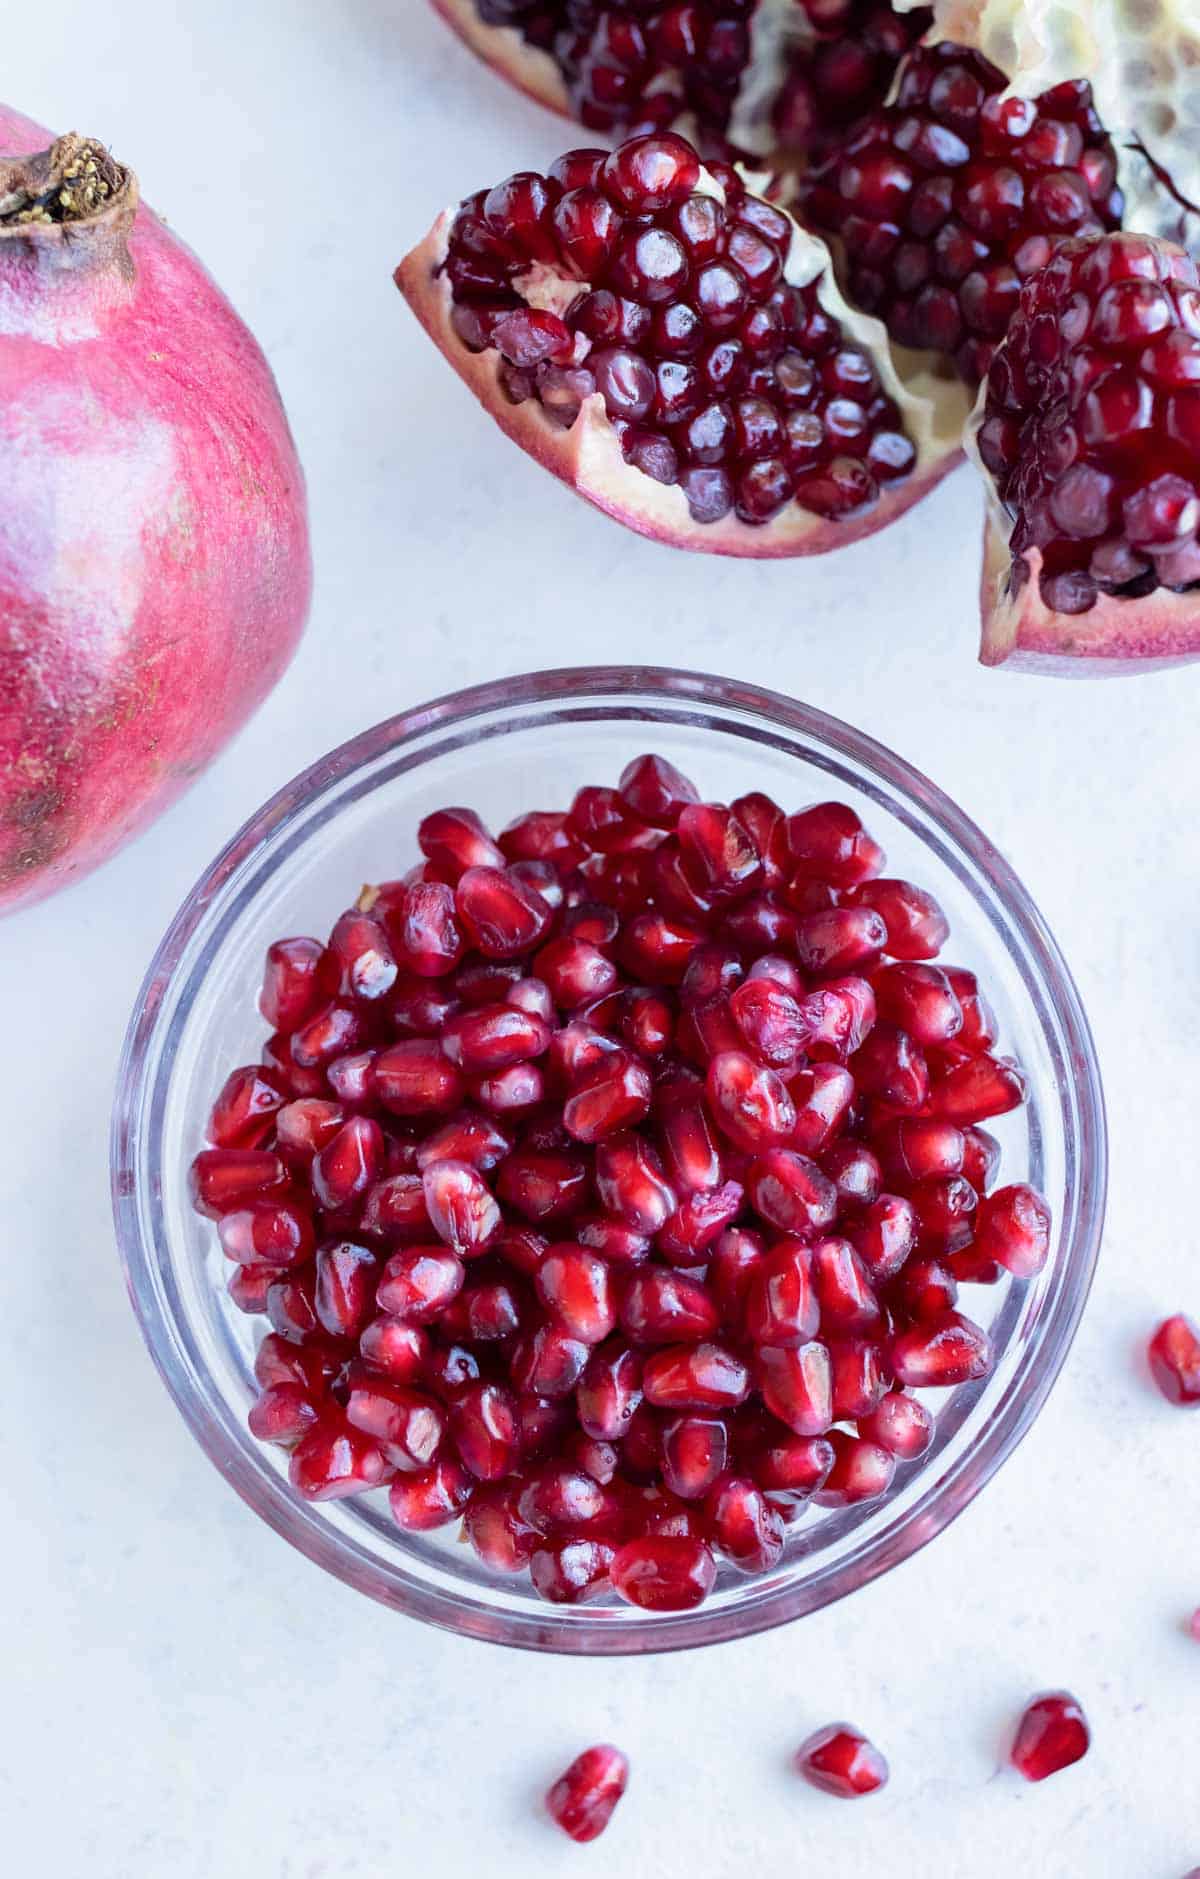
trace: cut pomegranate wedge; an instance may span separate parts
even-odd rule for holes
[[[734,556],[779,557],[821,552],[873,532],[909,508],[956,462],[968,395],[927,375],[907,386],[899,380],[880,325],[854,311],[839,294],[825,246],[721,162],[704,169],[693,146],[672,132],[632,138],[613,152],[573,150],[548,173],[520,172],[447,212],[397,270],[396,282],[430,335],[509,437],[598,507],[644,535],[678,546]]]
[[[671,126],[677,119],[694,125],[701,145],[709,155],[761,154],[780,146],[795,158],[818,150],[886,95],[897,63],[930,23],[928,8],[904,11],[883,0],[694,0],[683,6],[656,0],[432,0],[436,9],[476,54],[506,79],[548,107],[608,136]]]
[[[993,493],[983,583],[983,661],[1050,670],[1118,671],[1177,663],[1200,656],[1200,270],[1180,248],[1141,235],[1112,234],[1098,240],[1064,242],[1048,265],[1024,286],[1016,315],[990,369],[973,427],[973,446]]]

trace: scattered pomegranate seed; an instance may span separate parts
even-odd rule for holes
[[[1200,1402],[1200,1330],[1192,1320],[1180,1313],[1163,1321],[1151,1338],[1148,1349],[1149,1362],[1154,1379],[1165,1398],[1175,1405],[1193,1406]]]
[[[796,1769],[811,1785],[839,1798],[854,1799],[876,1792],[886,1784],[889,1774],[888,1764],[878,1749],[864,1736],[849,1724],[837,1723],[815,1732],[797,1750],[795,1760]]]
[[[191,1174],[194,1198],[231,1262],[233,1303],[265,1318],[251,1431],[288,1451],[296,1491],[321,1500],[388,1487],[398,1529],[416,1534],[456,1521],[489,1568],[528,1572],[538,1594],[560,1605],[613,1595],[650,1611],[688,1611],[709,1594],[719,1568],[764,1573],[784,1554],[788,1526],[807,1504],[834,1509],[873,1501],[934,1443],[934,1417],[909,1391],[977,1380],[992,1366],[987,1334],[957,1309],[960,1286],[1035,1273],[1050,1249],[1049,1210],[1023,1183],[994,1189],[1000,1148],[977,1124],[1024,1099],[1020,1071],[995,1054],[997,1027],[970,972],[930,962],[946,935],[943,915],[918,887],[882,876],[884,857],[852,810],[827,802],[791,815],[761,795],[710,804],[671,766],[649,755],[628,765],[618,788],[583,788],[566,811],[525,815],[497,841],[469,809],[438,811],[421,825],[421,869],[363,894],[330,941],[282,941],[269,953],[261,1006],[275,1029],[262,1066],[242,1065],[224,1082]],[[1174,1320],[1156,1340],[1156,1371],[1180,1401],[1200,1392],[1198,1335]],[[512,351],[542,343],[550,327],[505,330]],[[656,172],[633,167],[619,188],[650,188]]]
[[[546,1797],[546,1808],[553,1820],[572,1839],[579,1843],[587,1843],[597,1838],[608,1825],[615,1807],[625,1792],[629,1774],[629,1762],[621,1751],[609,1745],[599,1745],[584,1751],[552,1786]]]
[[[1019,1724],[1011,1753],[1012,1765],[1030,1782],[1039,1782],[1079,1761],[1087,1753],[1090,1742],[1090,1731],[1082,1709],[1076,1700],[1067,1692],[1055,1692],[1038,1697],[1026,1709]]]

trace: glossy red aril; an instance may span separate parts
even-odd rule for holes
[[[656,1611],[687,1610],[707,1594],[720,1556],[742,1572],[769,1572],[806,1503],[834,1510],[872,1501],[934,1442],[934,1418],[908,1391],[977,1380],[991,1367],[987,1334],[957,1313],[958,1286],[1035,1270],[1050,1241],[1045,1204],[1022,1184],[995,1188],[1001,1150],[977,1122],[1023,1099],[1021,1074],[997,1055],[997,1025],[970,971],[898,955],[940,943],[944,921],[920,890],[882,876],[883,856],[852,811],[827,803],[794,815],[753,793],[727,811],[657,758],[628,765],[619,788],[583,787],[567,812],[533,811],[496,842],[469,810],[440,810],[423,825],[421,868],[362,894],[331,942],[282,942],[268,970],[270,1022],[295,1022],[225,1081],[192,1172],[193,1195],[232,1264],[231,1303],[266,1318],[250,1429],[289,1453],[298,1492],[326,1498],[389,1485],[397,1527],[414,1535],[458,1520],[487,1567],[519,1572],[552,1604],[618,1596]],[[1174,1379],[1187,1339],[1172,1331],[1163,1355]],[[419,896],[427,929],[418,947],[410,920]],[[531,183],[504,197],[532,214]]]
[[[837,1723],[815,1732],[796,1750],[795,1765],[798,1771],[811,1785],[839,1798],[854,1799],[876,1792],[887,1783],[889,1771],[885,1758],[866,1737],[847,1723]]]
[[[1151,1371],[1157,1386],[1168,1401],[1177,1405],[1194,1406],[1200,1403],[1200,1328],[1188,1317],[1177,1313],[1161,1323],[1148,1344],[1148,1354]]]
[[[546,1797],[546,1808],[552,1819],[574,1842],[585,1843],[595,1840],[607,1827],[615,1808],[625,1791],[629,1774],[629,1761],[621,1751],[609,1745],[600,1745],[584,1751],[552,1786]]]
[[[1037,1698],[1028,1706],[1019,1723],[1011,1752],[1012,1765],[1030,1782],[1039,1782],[1083,1759],[1090,1745],[1090,1729],[1079,1703],[1068,1692],[1053,1692]]]

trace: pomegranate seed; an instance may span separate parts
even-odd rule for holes
[[[211,1112],[207,1130],[208,1139],[218,1148],[258,1148],[268,1139],[274,1121],[285,1101],[285,1094],[271,1077],[258,1066],[248,1065],[233,1071],[224,1084]]]
[[[293,1451],[289,1471],[292,1486],[306,1499],[314,1501],[341,1499],[381,1486],[391,1478],[393,1470],[375,1443],[349,1425],[341,1414],[328,1410],[312,1427]]]
[[[586,1204],[590,1182],[586,1166],[575,1157],[560,1154],[518,1150],[505,1161],[499,1172],[497,1187],[499,1199],[528,1220],[552,1222],[568,1218]]]
[[[723,1326],[732,1337],[739,1339],[745,1335],[745,1306],[750,1285],[764,1258],[763,1242],[758,1235],[745,1229],[733,1228],[720,1235],[713,1252],[708,1275],[708,1283]]]
[[[468,808],[446,808],[426,816],[418,827],[418,842],[423,854],[438,867],[445,870],[447,879],[454,883],[471,868],[503,868],[505,859],[475,812]]]
[[[465,1275],[462,1262],[443,1246],[414,1246],[392,1254],[382,1269],[375,1302],[382,1311],[409,1324],[427,1324],[436,1320],[461,1291]]]
[[[880,1022],[852,1058],[849,1065],[860,1092],[880,1099],[898,1109],[919,1110],[924,1106],[930,1093],[929,1072],[924,1054],[906,1033],[892,1026]]]
[[[960,1176],[917,1182],[911,1190],[910,1197],[917,1219],[919,1244],[923,1250],[943,1254],[953,1253],[971,1243],[978,1200],[973,1188]]]
[[[469,1257],[483,1250],[501,1229],[501,1214],[497,1203],[477,1169],[465,1162],[439,1161],[428,1165],[423,1172],[422,1179],[426,1207],[435,1231],[460,1256]]]
[[[549,1398],[565,1397],[571,1394],[582,1376],[590,1356],[590,1347],[562,1324],[549,1323],[539,1327],[517,1345],[511,1360],[511,1376],[519,1389]]]
[[[877,1016],[875,994],[868,980],[851,975],[846,977],[830,979],[800,1000],[801,1019],[807,1038],[806,1048],[811,1052],[827,1051],[843,1061],[857,1050],[873,1029]]]
[[[608,1336],[615,1326],[617,1315],[609,1267],[603,1258],[578,1246],[552,1247],[539,1265],[535,1280],[538,1297],[571,1337],[587,1345],[599,1344]]]
[[[314,1194],[322,1207],[333,1212],[342,1210],[361,1198],[373,1184],[381,1172],[384,1158],[384,1138],[379,1124],[366,1117],[352,1116],[327,1146],[319,1152],[312,1163],[311,1177]]]
[[[577,1140],[596,1144],[638,1124],[649,1113],[652,1089],[650,1074],[640,1063],[623,1051],[618,1051],[602,1059],[581,1077],[564,1105],[563,1120],[568,1133]]]
[[[1000,1144],[995,1138],[985,1131],[976,1127],[970,1127],[963,1131],[964,1144],[963,1175],[982,1197],[991,1186],[1000,1164],[1001,1156]]]
[[[266,1290],[265,1309],[274,1331],[289,1342],[302,1343],[321,1334],[315,1303],[315,1274],[307,1272],[292,1278],[281,1278],[269,1272],[263,1277],[271,1281]]]
[[[393,1519],[403,1531],[424,1532],[446,1524],[454,1519],[468,1503],[476,1486],[475,1479],[462,1465],[450,1458],[443,1458],[428,1468],[396,1478],[389,1489],[389,1503]]]
[[[1148,1352],[1151,1371],[1157,1386],[1167,1400],[1175,1405],[1192,1406],[1200,1402],[1200,1331],[1192,1320],[1178,1313],[1161,1323],[1149,1343]]]
[[[368,912],[352,910],[343,914],[333,928],[330,945],[341,967],[341,989],[346,996],[367,1002],[379,1000],[390,991],[397,978],[398,968],[388,936],[382,924]]]
[[[248,1413],[248,1427],[256,1439],[291,1448],[296,1445],[318,1420],[319,1411],[300,1385],[286,1382],[272,1385],[264,1389]]]
[[[642,1402],[642,1360],[636,1353],[619,1344],[606,1346],[590,1354],[576,1393],[576,1408],[580,1425],[586,1435],[596,1440],[619,1441],[626,1435],[633,1417]]]
[[[690,1195],[667,1220],[657,1236],[656,1247],[660,1257],[672,1265],[688,1267],[701,1264],[720,1233],[735,1219],[742,1206],[745,1191],[739,1182],[728,1182],[712,1192]]]
[[[644,823],[657,828],[674,829],[682,809],[700,800],[695,785],[667,760],[656,755],[646,755],[630,762],[622,772],[618,791],[630,813]]]
[[[887,928],[881,916],[870,909],[846,906],[802,915],[797,924],[796,943],[798,958],[804,970],[815,975],[832,976],[875,964],[887,942]]]
[[[692,956],[703,943],[704,936],[699,928],[682,919],[658,912],[637,913],[626,926],[622,937],[621,956],[627,971],[636,979],[652,985],[678,985],[682,980]]]
[[[273,1030],[289,1035],[298,1029],[333,997],[338,985],[339,971],[337,958],[315,939],[295,938],[275,942],[268,948],[263,982],[259,997],[259,1010]]]
[[[872,1149],[861,1141],[845,1140],[835,1143],[825,1151],[820,1160],[821,1169],[834,1183],[839,1211],[851,1216],[878,1199],[883,1182],[883,1174],[879,1159]]]
[[[700,1342],[693,1345],[674,1346],[654,1353],[644,1364],[642,1382],[646,1402],[657,1407],[675,1410],[710,1410],[734,1406],[745,1400],[749,1390],[749,1376],[745,1365],[733,1352],[715,1342]]]
[[[546,1808],[552,1819],[574,1842],[585,1843],[595,1840],[606,1829],[615,1807],[626,1790],[630,1766],[625,1755],[609,1744],[586,1749],[551,1787],[546,1797]]]
[[[748,1336],[756,1345],[794,1348],[808,1343],[816,1333],[819,1317],[818,1303],[812,1286],[812,1257],[807,1245],[786,1238],[757,1264],[747,1288],[745,1302],[745,1323]]]
[[[835,1453],[834,1466],[814,1498],[820,1506],[833,1507],[854,1505],[881,1497],[890,1488],[897,1460],[892,1452],[872,1442],[858,1439],[835,1430],[830,1437]]]
[[[223,1214],[217,1222],[219,1242],[226,1257],[247,1268],[265,1267],[277,1270],[303,1265],[313,1256],[314,1232],[311,1217],[294,1204],[257,1203],[253,1206]]]
[[[364,1247],[350,1242],[339,1242],[322,1247],[318,1253],[316,1265],[315,1308],[317,1319],[330,1335],[356,1339],[372,1312],[379,1263],[374,1253]]]
[[[705,1496],[725,1470],[728,1458],[728,1433],[725,1423],[718,1419],[684,1416],[665,1423],[661,1433],[662,1476],[666,1486],[682,1500],[699,1500]]]
[[[901,1274],[896,1290],[898,1299],[906,1315],[915,1321],[937,1318],[954,1309],[957,1302],[958,1286],[953,1271],[935,1258],[912,1260]]]
[[[468,1470],[479,1480],[490,1481],[501,1479],[509,1473],[516,1462],[518,1450],[516,1405],[511,1392],[499,1385],[471,1380],[460,1392],[450,1407],[450,1430],[460,1458]]]
[[[818,804],[786,819],[787,847],[793,872],[804,879],[815,878],[839,888],[852,888],[880,873],[884,864],[883,852],[866,832],[858,816],[845,805],[831,802]]]
[[[749,1478],[727,1475],[712,1488],[705,1505],[705,1511],[715,1547],[740,1570],[757,1573],[768,1570],[777,1563],[782,1553],[785,1535],[784,1522],[758,1486]]]
[[[706,1088],[709,1105],[717,1125],[730,1140],[749,1153],[758,1153],[788,1138],[795,1126],[796,1112],[787,1088],[775,1073],[740,1051],[723,1051],[714,1056],[708,1066]]]
[[[940,968],[925,964],[900,964],[884,968],[876,977],[874,988],[880,1017],[907,1033],[920,1047],[945,1046],[958,1039],[963,1029],[964,1019],[963,1009],[948,974]]]
[[[611,1563],[610,1576],[614,1589],[627,1602],[649,1611],[687,1611],[704,1602],[716,1580],[716,1567],[710,1550],[700,1539],[687,1537],[655,1535],[633,1540],[618,1550]]]
[[[787,1149],[773,1148],[756,1158],[749,1171],[747,1195],[756,1212],[767,1222],[784,1233],[801,1234],[821,1230],[833,1224],[836,1213],[836,1191],[831,1181],[808,1159]]]
[[[382,1313],[365,1326],[359,1341],[359,1352],[368,1363],[394,1381],[410,1385],[416,1383],[422,1375],[430,1354],[430,1341],[427,1333],[415,1325],[386,1313]]]
[[[885,1282],[901,1270],[915,1246],[918,1224],[914,1208],[908,1199],[885,1193],[866,1208],[859,1218],[847,1224],[846,1235],[855,1247],[873,1281],[878,1284]]]
[[[601,1541],[582,1539],[570,1539],[542,1545],[533,1552],[530,1561],[530,1577],[539,1595],[548,1602],[572,1604],[585,1601],[606,1591],[615,1554],[611,1546]]]
[[[851,905],[872,909],[882,917],[887,929],[886,952],[893,958],[908,961],[926,960],[935,957],[949,937],[949,925],[941,909],[931,895],[910,883],[899,880],[875,879],[856,889],[847,899]]]
[[[608,1138],[597,1147],[595,1159],[595,1179],[597,1192],[605,1209],[639,1232],[653,1235],[663,1226],[677,1205],[675,1193],[666,1180],[657,1156],[648,1143],[632,1133],[623,1133]]]
[[[809,1257],[812,1284],[820,1309],[822,1328],[843,1333],[872,1330],[881,1323],[881,1312],[866,1264],[850,1241],[838,1237],[823,1237],[813,1243]]]
[[[418,1117],[451,1112],[460,1106],[464,1093],[462,1076],[446,1058],[436,1042],[412,1038],[379,1053],[374,1064],[373,1078],[376,1095],[385,1108],[397,1115]]]
[[[308,1161],[332,1140],[346,1119],[344,1110],[339,1104],[315,1098],[304,1098],[292,1102],[277,1111],[275,1117],[276,1143],[278,1152],[286,1158],[300,1162]]]
[[[992,1259],[1020,1278],[1031,1278],[1043,1269],[1049,1254],[1051,1223],[1049,1208],[1043,1198],[1026,1184],[1016,1184],[998,1190],[980,1202],[974,1232],[975,1250],[981,1258]]]
[[[1013,1765],[1028,1781],[1039,1782],[1082,1759],[1090,1745],[1090,1731],[1080,1704],[1068,1692],[1052,1692],[1037,1698],[1027,1707],[1019,1723],[1010,1757]]]
[[[578,1244],[598,1253],[611,1264],[635,1266],[647,1259],[650,1249],[649,1238],[624,1224],[601,1214],[580,1217],[574,1224],[575,1237]]]
[[[190,1179],[192,1202],[197,1211],[214,1220],[227,1213],[242,1209],[255,1203],[286,1198],[289,1185],[289,1171],[279,1156],[262,1149],[209,1149],[198,1154],[192,1164]]]
[[[592,1529],[598,1532],[611,1531],[616,1519],[616,1500],[598,1483],[583,1470],[548,1466],[527,1478],[517,1505],[523,1518],[543,1533],[564,1532],[576,1537]]]
[[[1008,1112],[1022,1104],[1026,1097],[1025,1079],[1013,1061],[982,1054],[971,1058],[952,1069],[930,1091],[930,1109],[933,1114],[964,1127]]]
[[[796,1752],[795,1763],[797,1770],[811,1785],[839,1798],[852,1799],[876,1792],[887,1783],[889,1773],[887,1761],[868,1739],[847,1723],[835,1723],[810,1735]]]
[[[347,1422],[377,1441],[396,1465],[407,1471],[421,1470],[434,1460],[446,1430],[442,1410],[433,1400],[390,1379],[352,1365],[345,1407]]]
[[[916,1459],[928,1451],[934,1437],[933,1420],[928,1410],[916,1399],[899,1392],[889,1392],[882,1397],[873,1410],[862,1419],[859,1425],[862,1434],[867,1440],[902,1460]]]
[[[544,939],[554,916],[542,897],[509,869],[492,866],[472,866],[461,876],[456,888],[456,906],[461,924],[474,946],[488,959],[510,960],[535,948]]]
[[[366,1025],[362,1014],[356,1006],[334,1001],[329,1004],[292,1035],[290,1046],[293,1062],[302,1070],[323,1069],[336,1059],[359,1050],[366,1041]],[[316,1094],[315,1090],[297,1090],[296,1094]]]
[[[466,1074],[491,1074],[542,1055],[550,1045],[551,1029],[543,1019],[516,1006],[506,1003],[486,1005],[469,1010],[447,1020],[441,1031],[441,1047],[446,1057]]]
[[[993,1366],[989,1339],[982,1329],[958,1313],[950,1312],[942,1318],[924,1322],[898,1334],[892,1341],[891,1362],[897,1381],[911,1388],[952,1386],[987,1376]]]
[[[360,1221],[360,1230],[367,1238],[378,1238],[388,1242],[411,1240],[426,1240],[432,1236],[432,1226],[426,1208],[422,1178],[419,1174],[398,1173],[378,1181],[366,1194]]]
[[[634,1274],[626,1287],[620,1309],[621,1328],[632,1342],[643,1345],[675,1344],[707,1338],[718,1328],[719,1318],[714,1300],[698,1281],[678,1273],[653,1269]]]
[[[756,1361],[756,1381],[764,1403],[773,1416],[798,1435],[805,1437],[824,1435],[833,1423],[832,1368],[829,1349],[820,1342],[810,1342],[797,1348],[760,1348]]]
[[[833,1415],[835,1420],[856,1421],[869,1415],[885,1394],[892,1379],[892,1372],[885,1353],[879,1344],[868,1338],[850,1337],[839,1340],[830,1346]]]
[[[854,1082],[849,1072],[839,1065],[818,1063],[789,1080],[788,1088],[796,1110],[796,1120],[789,1144],[806,1157],[815,1155],[825,1148],[844,1123],[854,1096]]]
[[[518,1511],[519,1485],[505,1483],[489,1487],[476,1487],[465,1513],[464,1522],[466,1534],[477,1554],[492,1570],[515,1573],[527,1566],[541,1541],[541,1536]]]

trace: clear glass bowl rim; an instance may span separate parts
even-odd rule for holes
[[[762,1632],[833,1603],[913,1555],[961,1513],[1029,1431],[1064,1363],[1090,1291],[1102,1233],[1107,1179],[1107,1140],[1103,1094],[1094,1044],[1076,987],[1045,921],[1011,867],[974,822],[922,773],[862,731],[827,713],[766,688],[710,674],[650,666],[563,667],[502,678],[447,694],[382,721],[323,756],[278,790],[235,834],[189,892],[153,956],[130,1021],[120,1063],[111,1132],[111,1193],[117,1241],[132,1305],[151,1356],[177,1407],[208,1457],[254,1511],[316,1564],[392,1608],[459,1633],[522,1648],[600,1656],[693,1648]],[[992,890],[1038,972],[1043,996],[1057,1013],[1074,1079],[1077,1127],[1064,1111],[1075,1176],[1069,1191],[1071,1225],[1058,1251],[1056,1293],[1021,1368],[953,1472],[858,1552],[780,1588],[752,1607],[655,1615],[620,1631],[599,1620],[557,1625],[553,1606],[543,1616],[499,1612],[480,1624],[438,1588],[396,1584],[359,1558],[336,1529],[304,1526],[264,1490],[264,1480],[231,1452],[178,1346],[175,1326],[165,1316],[153,1274],[158,1248],[167,1246],[157,1179],[153,1180],[147,1233],[136,1187],[141,1138],[155,1126],[161,1016],[172,981],[199,924],[232,877],[330,787],[417,737],[505,709],[588,700],[665,697],[681,703],[749,712],[852,763],[924,812]]]

